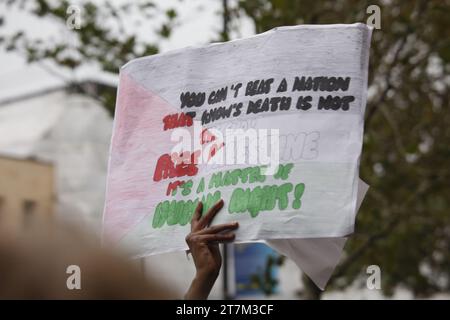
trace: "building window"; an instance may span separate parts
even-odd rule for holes
[[[24,200],[23,203],[23,215],[24,225],[28,225],[33,218],[34,214],[36,210],[37,205],[35,201],[31,200]]]

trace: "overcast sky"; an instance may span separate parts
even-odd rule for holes
[[[163,8],[177,7],[179,26],[175,29],[170,39],[160,43],[160,48],[162,52],[187,46],[205,44],[216,36],[221,26],[221,20],[218,13],[222,1],[216,0],[191,0],[187,1],[171,0],[156,0],[155,2]],[[45,70],[38,64],[27,64],[24,58],[15,52],[8,53],[0,49],[0,101],[4,99],[50,87],[56,86],[63,83],[61,79]],[[42,21],[15,10],[9,12],[3,29],[12,32],[16,30],[26,28],[27,34],[59,38],[67,32],[61,24],[56,24],[51,21]],[[76,79],[98,76],[98,71],[94,68],[85,68],[70,76]],[[233,36],[237,37],[248,36],[254,32],[250,22],[243,20],[240,25],[240,33]]]

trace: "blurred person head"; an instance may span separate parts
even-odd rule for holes
[[[35,221],[32,225],[20,232],[11,230],[0,226],[0,299],[169,299],[175,296],[161,284],[154,280],[154,275],[145,276],[137,267],[118,252],[101,248],[98,239],[81,231],[73,226],[52,222]],[[69,289],[67,282],[73,271],[68,272],[68,267],[73,265],[78,266],[80,271],[80,289]]]

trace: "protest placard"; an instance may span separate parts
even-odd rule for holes
[[[355,215],[366,96],[368,55],[371,29],[364,24],[281,27],[249,38],[201,47],[192,47],[133,60],[121,69],[108,175],[104,220],[104,233],[107,240],[119,241],[133,249],[136,256],[186,249],[185,238],[189,231],[189,222],[199,200],[208,208],[222,197],[226,204],[213,223],[240,221],[236,241],[241,242],[265,239],[343,237],[353,233]]]

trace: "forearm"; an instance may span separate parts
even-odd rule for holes
[[[206,300],[208,297],[216,280],[218,276],[218,273],[198,273],[193,280],[185,296],[185,300]]]

